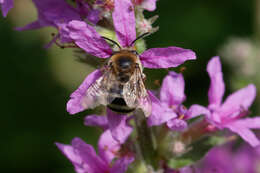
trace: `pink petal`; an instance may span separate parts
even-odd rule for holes
[[[167,121],[167,125],[171,130],[182,131],[186,129],[188,125],[187,124],[184,120],[179,120],[181,119],[172,118],[174,119],[169,119],[171,120]]]
[[[238,134],[242,138],[252,146],[255,147],[259,145],[260,143],[260,142],[252,131],[247,127],[243,126],[244,125],[240,123],[236,121],[231,123],[230,123],[224,126],[233,132]]]
[[[180,74],[176,73],[172,71],[164,78],[160,92],[160,99],[164,104],[165,102],[168,106],[172,106],[174,105],[178,106],[179,105],[184,101],[186,97],[184,92],[184,88],[185,84],[182,74]]]
[[[78,150],[76,150],[70,145],[66,145],[59,143],[55,143],[56,145],[67,158],[71,161],[74,166],[76,172],[79,173],[83,173],[87,171],[89,171],[89,169],[88,165],[84,164],[84,163],[81,158],[77,151]]]
[[[131,1],[132,0],[114,0],[114,10],[112,14],[114,25],[115,30],[116,32],[117,38],[122,47],[127,47],[135,40],[136,36],[135,18],[135,14],[134,7]]]
[[[213,57],[209,62],[207,66],[207,70],[209,74],[211,82],[208,94],[209,102],[210,106],[216,108],[214,107],[219,107],[222,101],[222,98],[224,94],[225,90],[225,85],[223,79],[222,71],[221,67],[221,63],[219,57]]]
[[[109,46],[106,42],[96,31],[93,27],[85,23],[86,22],[79,21],[73,20],[75,21],[71,21],[68,25],[69,33],[70,38],[73,39],[78,46],[83,49],[88,53],[97,57],[103,58],[107,58],[111,56],[112,52],[111,48]]]
[[[231,116],[237,111],[242,110],[246,110],[250,107],[254,100],[256,95],[256,89],[254,85],[252,84],[251,84],[246,87],[239,90],[227,97],[227,98],[223,104],[222,105],[220,109],[222,116],[225,117]]]
[[[79,138],[74,138],[72,141],[72,147],[76,149],[83,162],[88,165],[90,170],[86,171],[87,172],[94,172],[92,173],[99,172],[107,172],[105,171],[109,170],[109,165],[101,158],[97,155],[95,150],[91,145],[87,144]]]
[[[100,127],[105,130],[108,129],[108,121],[106,116],[96,115],[89,115],[85,117],[84,121],[84,125],[89,126],[96,126]]]
[[[158,0],[143,0],[142,5],[141,3],[142,8],[143,8],[149,11],[154,11],[156,8],[156,1]]]
[[[71,6],[64,0],[33,0],[38,12],[38,20],[24,27],[17,28],[17,30],[36,29],[40,27],[53,26],[57,28],[60,24],[64,24],[67,23],[72,20],[80,20],[80,16],[75,9]]]
[[[111,163],[114,158],[115,158],[117,153],[119,152],[120,148],[120,143],[117,142],[112,136],[110,130],[106,130],[106,131],[102,133],[99,139],[98,145],[98,149],[100,157],[108,163]]]
[[[144,52],[140,55],[140,59],[144,67],[149,68],[165,68],[176,67],[188,60],[192,60],[196,59],[196,56],[194,52],[190,50],[177,47],[169,47],[167,48],[155,48],[149,49]]]
[[[215,126],[220,127],[218,128],[223,128],[223,126],[220,114],[216,112],[210,112],[212,113],[206,114],[206,119],[207,121]]]
[[[4,0],[0,2],[2,12],[4,17],[8,16],[7,15],[7,14],[12,7],[13,9],[13,0]]]
[[[202,106],[195,104],[191,106],[186,113],[185,118],[186,120],[186,118],[189,119],[196,117],[200,115],[204,115],[208,116],[210,113],[210,111],[206,108]]]
[[[94,99],[91,97],[86,97],[86,92],[90,85],[96,81],[102,74],[100,70],[95,70],[95,71],[88,75],[81,85],[80,85],[78,89],[71,94],[70,99],[67,104],[67,110],[70,114],[74,114],[82,111],[89,108],[93,107],[94,104],[95,106]]]
[[[255,117],[251,118],[246,118],[240,119],[235,121],[235,123],[237,126],[241,126],[254,129],[260,129],[260,117]]]
[[[150,116],[148,118],[148,125],[151,126],[160,125],[168,121],[173,118],[176,118],[177,116],[175,112],[173,110],[169,109],[167,105],[161,104],[161,102],[151,93],[153,92],[148,92],[151,100],[152,102],[152,112]]]
[[[110,132],[111,130],[112,137],[120,143],[122,144],[126,141],[128,137],[131,133],[132,131],[132,127],[127,124],[128,116],[126,115],[121,115],[114,112],[109,109],[107,109],[107,115],[109,126]]]
[[[51,26],[49,23],[46,23],[38,20],[36,21],[35,21],[31,23],[26,25],[26,26],[21,27],[17,27],[14,29],[18,31],[29,30],[38,29],[42,27]]]
[[[125,173],[127,170],[129,165],[134,161],[134,157],[130,156],[125,156],[121,158],[117,160],[116,160],[112,168],[111,169],[111,173]]]

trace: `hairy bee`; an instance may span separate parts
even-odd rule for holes
[[[101,77],[96,80],[88,89],[86,93],[86,97],[89,103],[84,103],[87,105],[92,104],[91,107],[95,107],[99,104],[106,105],[110,109],[115,112],[122,113],[128,113],[132,112],[137,108],[141,108],[144,112],[147,117],[149,113],[150,100],[144,84],[145,76],[143,73],[143,68],[141,64],[140,60],[136,51],[131,49],[122,49],[119,51],[114,53],[101,69],[102,73]]]

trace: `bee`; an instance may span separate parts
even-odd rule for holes
[[[141,108],[146,116],[149,116],[151,107],[151,102],[147,91],[144,84],[145,76],[143,72],[143,68],[141,63],[137,52],[132,47],[128,48],[121,48],[115,41],[115,44],[121,49],[118,51],[113,53],[112,55],[102,68],[101,67],[102,75],[87,89],[86,96],[86,104],[90,107],[95,107],[100,104],[105,105],[111,110],[118,113],[128,114],[134,111],[138,108]],[[107,38],[110,41],[114,41]],[[84,99],[83,102],[84,105]]]

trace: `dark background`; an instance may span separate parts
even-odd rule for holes
[[[6,19],[0,17],[0,48],[1,64],[0,68],[1,80],[0,90],[1,94],[1,121],[0,166],[1,172],[54,173],[59,173],[73,172],[72,164],[61,154],[54,144],[54,142],[70,143],[71,139],[76,136],[83,138],[87,143],[96,144],[99,132],[94,128],[85,127],[83,124],[83,119],[86,112],[71,116],[66,111],[66,103],[69,98],[70,93],[77,88],[80,83],[87,74],[75,68],[63,68],[64,72],[64,76],[55,74],[55,64],[63,63],[64,59],[60,58],[53,63],[53,59],[62,51],[55,46],[48,50],[43,49],[43,45],[47,43],[40,31],[34,31],[18,32],[12,29],[18,25],[16,19],[20,17],[15,15],[16,5]],[[207,93],[209,85],[209,80],[205,69],[208,60],[213,56],[217,55],[218,48],[231,36],[236,36],[249,37],[253,36],[254,16],[254,1],[250,0],[213,0],[209,1],[201,0],[184,0],[180,1],[172,0],[159,0],[157,4],[157,11],[150,13],[146,13],[147,16],[158,14],[159,18],[156,24],[161,28],[158,32],[146,38],[148,47],[164,47],[173,45],[193,49],[197,54],[197,60],[191,62],[185,63],[186,70],[184,74],[186,82],[187,105],[195,103],[207,105]],[[146,70],[148,78],[148,80],[161,79],[167,72],[164,70]],[[226,94],[231,92],[230,83],[230,67],[223,63],[225,75],[224,74],[227,90]],[[65,80],[68,74],[72,74],[76,76],[82,76],[72,84],[61,82],[63,76]],[[256,109],[251,111],[256,115]],[[75,57],[70,59],[74,61]]]

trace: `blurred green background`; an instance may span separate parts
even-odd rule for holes
[[[96,144],[99,132],[96,128],[84,127],[83,119],[87,112],[76,115],[69,115],[66,111],[66,106],[70,93],[76,89],[87,74],[94,69],[76,61],[70,49],[61,50],[55,46],[47,50],[42,48],[51,38],[51,30],[47,29],[19,32],[15,31],[13,27],[22,26],[36,19],[36,12],[29,0],[16,1],[14,7],[5,20],[1,15],[0,21],[1,77],[1,141],[0,145],[1,167],[1,172],[68,173],[73,171],[72,165],[60,152],[53,143],[55,142],[70,143],[71,139],[76,136],[83,138],[87,143]],[[208,60],[219,53],[219,50],[229,37],[233,36],[253,38],[255,33],[255,0],[213,0],[209,1],[201,0],[184,0],[180,1],[172,0],[158,0],[156,12],[145,12],[147,16],[159,15],[156,25],[160,26],[160,30],[146,39],[148,47],[164,47],[172,45],[192,49],[197,53],[198,60],[186,63],[181,67],[186,67],[184,74],[186,82],[187,105],[194,103],[207,105],[207,93],[209,85],[209,79],[205,69]],[[236,85],[232,85],[233,71],[239,71],[239,68],[232,68],[223,58],[224,77],[226,84],[226,95],[235,90]],[[156,79],[160,80],[168,72],[164,70],[145,70],[148,77],[148,83],[152,83]],[[254,83],[254,77],[244,77],[239,83],[243,84]],[[257,102],[255,102],[252,111],[252,115],[259,113]]]

